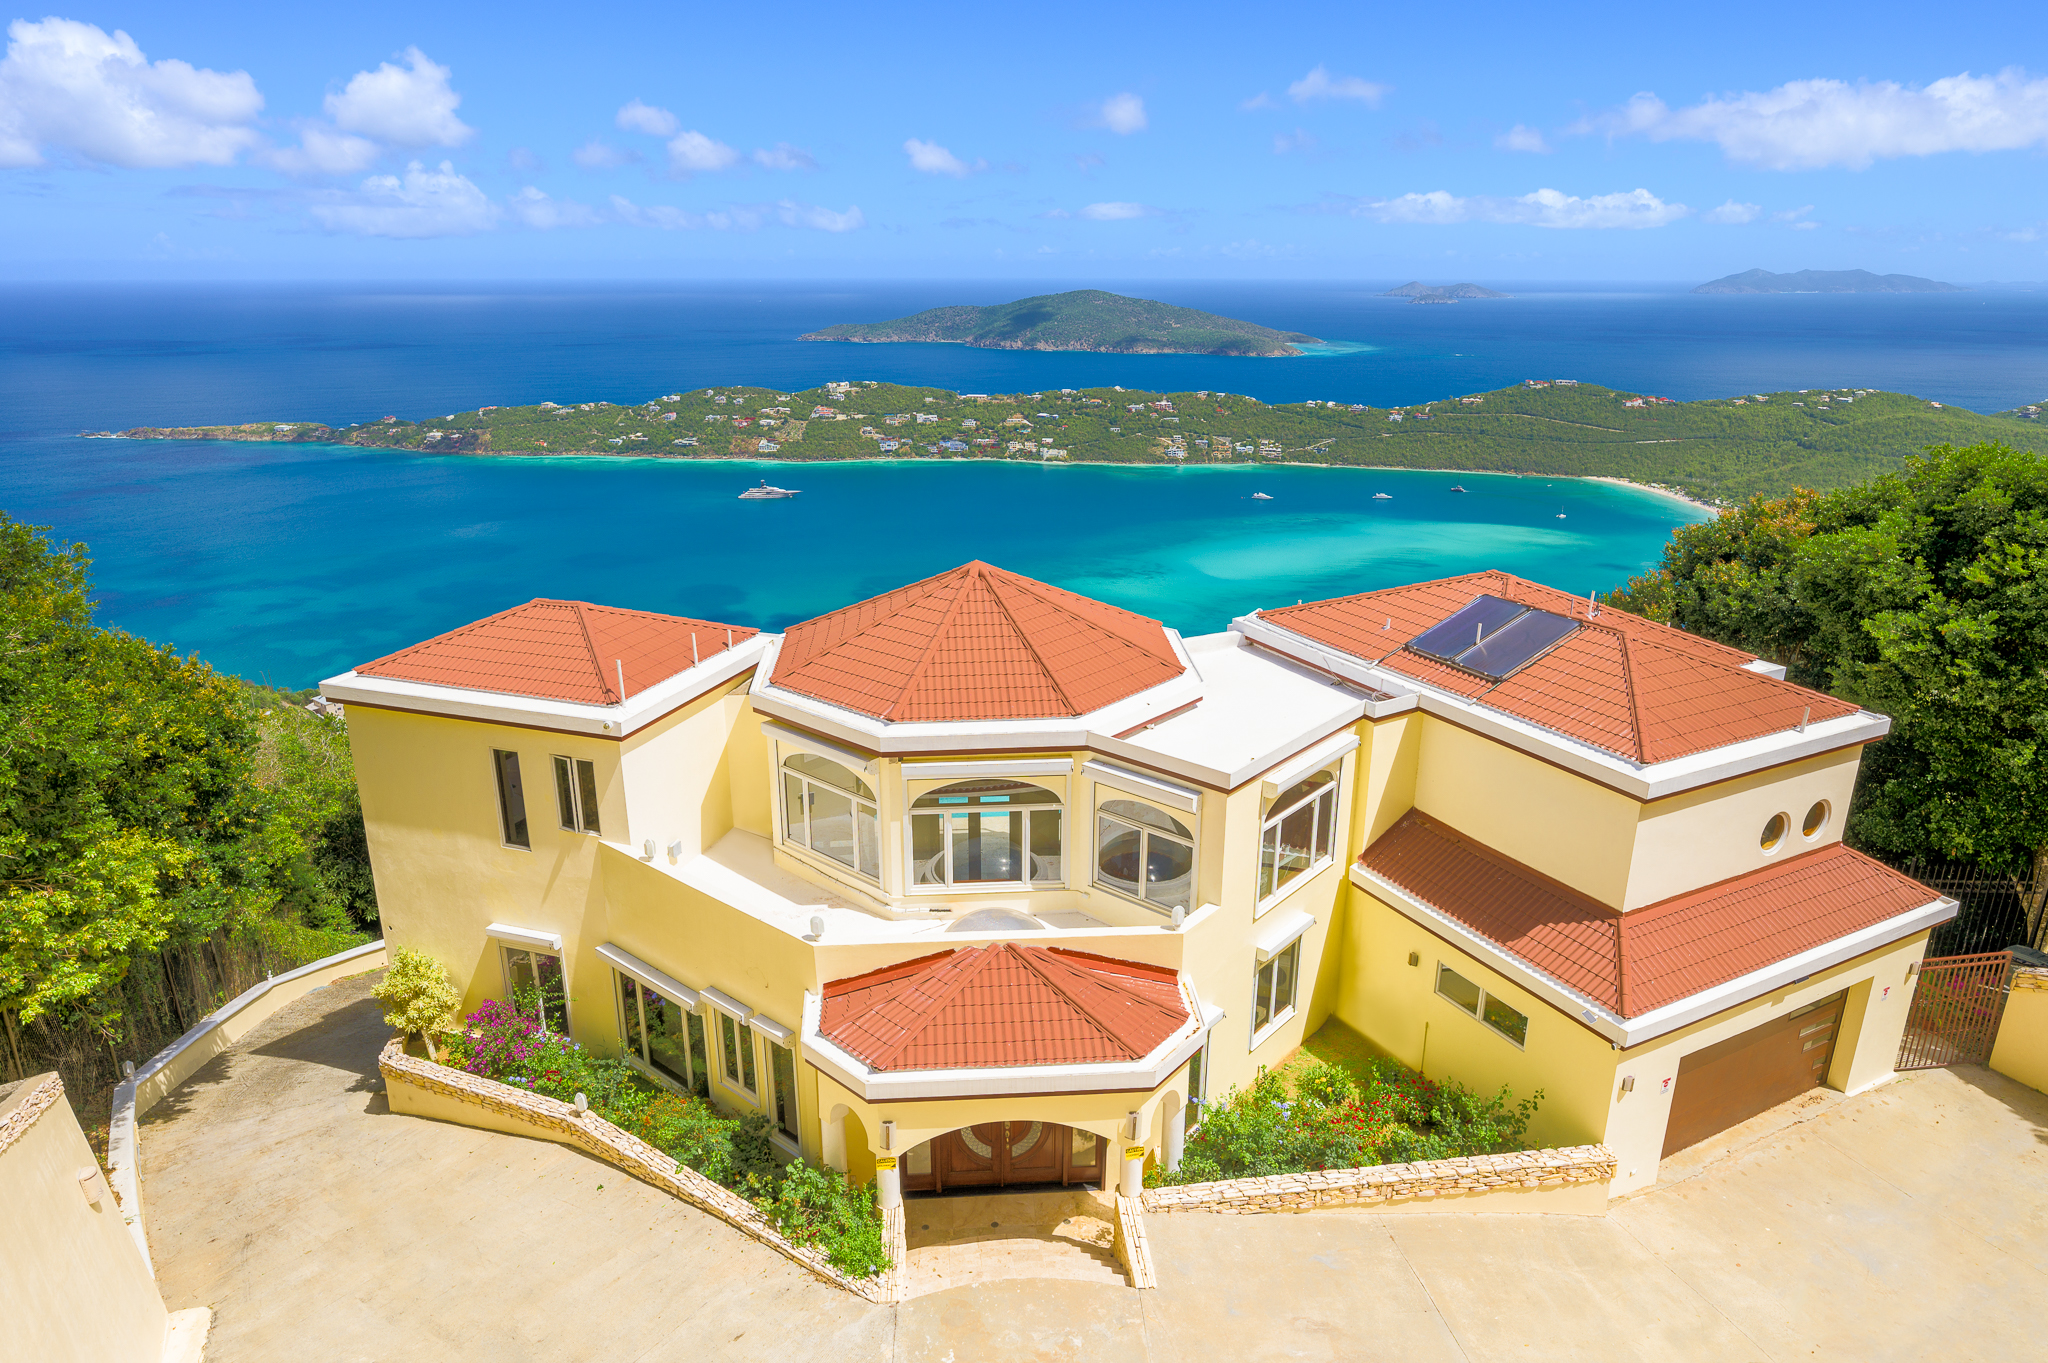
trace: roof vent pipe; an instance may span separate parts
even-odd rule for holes
[[[697,665],[700,661],[699,657],[697,637],[693,631],[691,635],[692,643],[693,666]]]
[[[1797,727],[1797,732],[1802,734],[1805,733],[1810,717],[1810,705],[1803,708],[1801,720]]]
[[[622,704],[625,698],[625,686],[623,678],[623,668],[622,659],[615,659],[615,666],[617,670],[618,688],[618,703]]]

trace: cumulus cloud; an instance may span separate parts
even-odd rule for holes
[[[971,167],[941,144],[913,138],[905,141],[903,148],[913,169],[927,173],[963,177],[978,169],[985,169],[986,161],[978,161]]]
[[[1136,94],[1125,92],[1111,96],[1101,104],[1096,121],[1097,125],[1119,134],[1127,135],[1145,130],[1149,123],[1143,100]]]
[[[774,148],[756,149],[751,155],[755,163],[767,169],[784,171],[813,170],[817,168],[816,160],[810,153],[787,142],[778,142]]]
[[[1077,217],[1096,221],[1120,221],[1158,215],[1161,210],[1144,204],[1128,202],[1099,202],[1087,205],[1078,211]]]
[[[414,161],[403,174],[366,177],[357,191],[327,193],[308,205],[314,220],[333,231],[392,238],[421,238],[470,235],[496,227],[501,211],[486,194],[445,160],[434,170]]]
[[[383,62],[373,71],[359,71],[340,92],[329,94],[323,104],[328,118],[337,128],[398,147],[460,146],[474,136],[475,130],[462,122],[454,113],[462,98],[449,86],[450,68],[435,63],[415,46],[399,54],[404,66]]]
[[[250,125],[263,107],[263,98],[247,72],[222,73],[168,58],[151,63],[131,37],[118,29],[111,35],[94,25],[55,17],[37,21],[18,20],[9,25],[7,55],[0,62],[0,166],[43,165],[46,149],[94,162],[131,169],[228,164],[259,141]]]
[[[781,221],[786,225],[836,233],[855,230],[865,225],[864,215],[858,206],[851,206],[843,212],[835,212],[818,205],[806,205],[783,199],[777,206]]]
[[[596,226],[602,220],[601,214],[589,206],[572,200],[557,200],[536,187],[528,185],[509,197],[505,206],[515,220],[530,228],[545,230],[559,228]]]
[[[667,144],[670,172],[680,177],[728,169],[740,159],[740,152],[695,130],[686,130],[676,135]]]
[[[1701,214],[1701,221],[1713,224],[1734,225],[1746,224],[1755,220],[1762,210],[1760,205],[1736,201],[1732,198],[1723,204]]]
[[[620,130],[638,132],[657,137],[672,137],[680,128],[680,120],[669,110],[648,105],[636,98],[618,110],[614,121]]]
[[[312,123],[301,127],[299,146],[262,149],[256,154],[261,163],[287,174],[298,176],[354,174],[367,169],[384,151],[376,142],[353,134],[340,132],[323,124]]]
[[[854,230],[866,225],[864,216],[858,205],[839,212],[786,199],[774,204],[729,205],[719,209],[700,212],[659,205],[642,206],[615,194],[610,201],[617,219],[629,225],[664,230],[754,231],[774,221],[786,226],[838,233]]]
[[[1828,79],[1792,81],[1768,91],[1709,97],[1697,104],[1674,110],[1652,93],[1640,93],[1619,109],[1587,121],[1580,130],[1651,138],[1716,142],[1732,160],[1784,171],[1836,166],[1862,170],[1877,160],[1955,152],[2016,150],[2048,145],[2048,79],[2029,79],[2016,67],[1994,76],[1955,75],[1918,88],[1888,81],[1851,83]]]
[[[638,153],[615,147],[596,137],[571,152],[571,159],[578,166],[587,170],[606,170],[613,169],[639,159]]]
[[[1352,76],[1333,76],[1325,65],[1319,64],[1302,78],[1290,84],[1287,89],[1288,95],[1297,105],[1320,99],[1345,99],[1356,100],[1376,108],[1390,91],[1391,87]]]
[[[1509,151],[1542,154],[1547,154],[1552,150],[1539,130],[1518,124],[1510,130],[1495,137],[1494,146],[1498,149]]]
[[[1638,229],[1664,226],[1691,213],[1686,205],[1667,203],[1640,187],[1632,192],[1580,197],[1545,188],[1518,197],[1456,196],[1442,190],[1362,203],[1352,211],[1385,223],[1441,225],[1470,222],[1507,223],[1559,229]]]

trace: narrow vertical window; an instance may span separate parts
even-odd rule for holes
[[[503,841],[508,846],[525,849],[531,848],[524,792],[521,781],[518,753],[494,749],[494,763],[501,814]]]
[[[740,1082],[738,1029],[734,1019],[729,1015],[721,1013],[719,1018],[720,1022],[724,1073],[729,1082],[736,1084]]]
[[[552,759],[561,828],[597,834],[601,832],[598,809],[599,803],[594,762],[557,755]]]
[[[742,1086],[750,1093],[757,1093],[759,1089],[756,1068],[756,1051],[751,1030],[747,1028],[741,1028],[739,1042]]]
[[[773,1118],[776,1128],[792,1142],[799,1142],[798,1125],[798,1110],[793,1053],[790,1049],[775,1043],[769,1043],[773,1089]]]

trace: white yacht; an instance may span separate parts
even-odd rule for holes
[[[784,489],[767,484],[764,478],[757,487],[739,493],[739,499],[746,500],[781,499],[797,496],[799,490]]]

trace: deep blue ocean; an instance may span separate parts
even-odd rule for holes
[[[2048,294],[1714,297],[1669,290],[1518,290],[1513,300],[1432,307],[1373,297],[1377,285],[1130,285],[1125,291],[1315,334],[1333,343],[1324,354],[1284,360],[1014,353],[941,346],[848,346],[795,341],[815,327],[1050,291],[1047,285],[510,286],[499,288],[8,288],[0,291],[0,510],[91,546],[104,621],[203,655],[222,668],[295,687],[534,595],[576,597],[772,628],[978,557],[1153,615],[1189,633],[1215,631],[1244,610],[1496,565],[1576,591],[1609,587],[1653,564],[1670,529],[1700,513],[1644,491],[1566,480],[1294,468],[1043,468],[971,463],[774,466],[641,460],[427,458],[336,448],[79,440],[79,429],[280,419],[346,421],[543,401],[636,400],[679,389],[742,382],[793,388],[838,378],[883,378],[969,391],[1021,391],[1106,384],[1392,404],[1495,388],[1529,377],[1572,377],[1685,399],[1767,389],[1852,385],[1896,389],[1986,412],[2048,397]],[[793,502],[737,503],[734,494],[761,474],[804,490]]]

